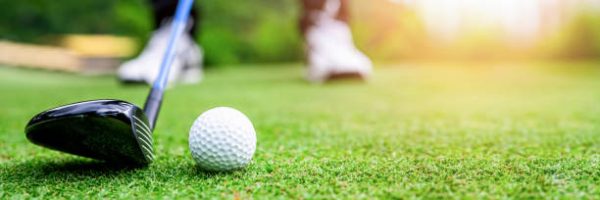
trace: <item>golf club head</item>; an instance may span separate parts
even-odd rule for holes
[[[76,155],[122,164],[148,165],[154,160],[151,130],[147,119],[142,109],[128,102],[117,100],[94,100],[71,104],[48,110],[33,117],[29,122],[25,130],[27,138],[33,143],[48,148]]]

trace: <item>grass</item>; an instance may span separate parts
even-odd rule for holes
[[[60,73],[0,67],[0,199],[17,199],[33,197],[78,199],[89,198],[240,198],[268,199],[278,197],[297,199],[448,198],[547,198],[551,199],[598,198],[600,192],[600,70],[598,61],[574,63],[454,63],[418,63],[379,67],[370,83],[338,82],[326,85],[311,85],[302,81],[300,65],[236,67],[209,71],[202,84],[178,86],[168,91],[154,136],[157,156],[156,162],[146,169],[115,168],[109,165],[44,149],[29,143],[23,133],[24,126],[33,115],[45,109],[77,101],[102,98],[123,99],[142,106],[147,90],[144,86],[123,87],[112,77],[86,77]],[[258,146],[254,159],[247,169],[228,173],[206,173],[195,167],[187,146],[188,131],[194,119],[205,110],[218,106],[232,106],[246,113],[252,120],[258,133]]]

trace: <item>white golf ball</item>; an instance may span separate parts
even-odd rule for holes
[[[226,171],[238,169],[245,167],[251,160],[256,148],[256,134],[253,126],[250,120],[242,113],[235,109],[227,107],[218,107],[209,110],[201,114],[195,121],[189,132],[189,145],[193,158],[202,169],[210,171]]]

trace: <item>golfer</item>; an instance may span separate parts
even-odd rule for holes
[[[366,79],[370,75],[372,68],[371,60],[355,47],[348,24],[349,17],[348,6],[349,0],[301,0],[303,10],[299,22],[305,45],[305,55],[307,66],[306,79],[311,82],[320,83],[335,78],[352,76]],[[172,25],[172,20],[178,1],[176,0],[150,0],[154,17],[154,30],[152,36],[139,56],[122,64],[118,71],[118,78],[125,82],[140,82],[149,84],[153,82],[158,72],[160,63],[169,38],[169,31]],[[192,8],[191,17],[186,28],[186,32],[177,43],[176,55],[169,76],[169,83],[198,83],[202,78],[202,70],[203,52],[201,47],[193,39],[197,25],[200,21],[197,10]]]

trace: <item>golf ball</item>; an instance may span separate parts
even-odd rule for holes
[[[218,107],[209,110],[201,114],[195,121],[189,132],[189,145],[191,152],[193,158],[202,169],[210,171],[226,171],[238,169],[245,167],[251,160],[256,148],[256,134],[253,126],[250,120],[241,112],[235,109],[227,107]]]

